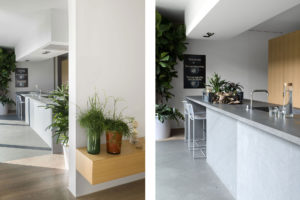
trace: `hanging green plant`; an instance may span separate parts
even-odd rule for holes
[[[9,98],[8,96],[9,90],[8,92],[9,85],[10,80],[11,82],[11,73],[15,71],[16,66],[15,61],[15,55],[14,50],[10,49],[8,49],[0,48],[0,104],[1,102],[3,106],[5,105],[14,103],[14,101]]]

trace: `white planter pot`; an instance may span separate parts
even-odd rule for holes
[[[171,128],[170,125],[170,121],[168,120],[164,121],[164,123],[162,123],[159,121],[157,115],[156,117],[156,140],[158,140],[165,139],[170,137]]]
[[[2,103],[0,103],[0,115],[7,115],[8,113],[8,105],[6,104],[5,103],[4,107]]]
[[[69,168],[69,146],[67,145],[62,145],[63,147],[64,158],[65,168],[67,171]]]

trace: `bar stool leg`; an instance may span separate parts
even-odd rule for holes
[[[202,120],[202,140],[206,141],[205,140],[205,129],[204,131],[205,125],[205,120]]]
[[[190,135],[190,121],[192,120],[188,119],[188,148],[190,151],[190,138],[191,140]]]
[[[196,148],[195,143],[195,121],[193,121],[193,158],[195,158],[195,146]]]
[[[20,108],[21,113],[20,111],[21,115],[21,122],[23,117],[22,109],[23,105],[22,107],[23,104],[20,104],[21,110]]]
[[[18,101],[17,104],[17,115],[19,119],[20,107],[19,109],[20,105]]]
[[[188,142],[187,141],[188,134],[187,129],[188,131],[187,127],[188,129],[187,124],[188,120],[187,122],[188,118],[186,114],[185,116],[184,127],[184,142]]]

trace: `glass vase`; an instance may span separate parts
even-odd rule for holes
[[[112,154],[120,154],[121,152],[122,138],[122,134],[117,132],[107,131],[106,134],[106,141],[107,153]]]
[[[99,154],[100,152],[100,133],[98,133],[90,130],[88,131],[87,142],[87,152],[90,154]]]

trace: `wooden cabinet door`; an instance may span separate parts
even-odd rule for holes
[[[268,78],[269,100],[270,103],[275,103],[281,105],[283,104],[283,83],[293,83],[293,101],[294,107],[300,108],[300,46],[300,30],[274,39],[269,41],[269,55]]]

